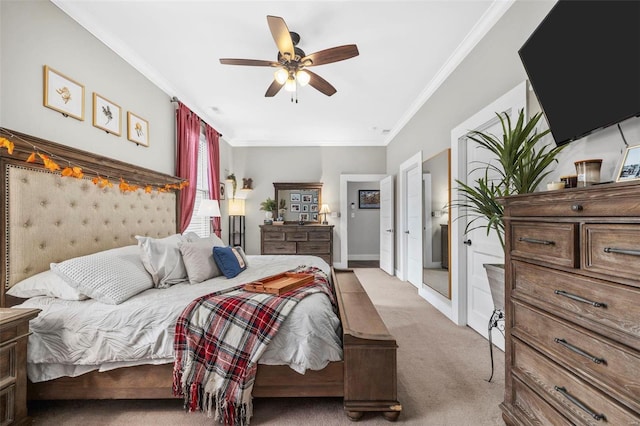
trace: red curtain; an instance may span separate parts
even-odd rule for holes
[[[205,134],[208,146],[208,166],[209,170],[208,179],[209,190],[211,199],[216,200],[220,203],[220,186],[219,167],[220,159],[219,140],[220,134],[214,129],[207,124],[205,124]],[[217,236],[221,237],[221,217],[212,217],[213,227]]]
[[[197,167],[200,127],[200,118],[183,104],[179,101],[177,112],[176,110],[177,117],[176,121],[177,125],[177,160],[176,173],[178,177],[188,180],[189,185],[179,192],[179,202],[180,208],[179,229],[181,234],[188,227],[194,209],[197,185]]]

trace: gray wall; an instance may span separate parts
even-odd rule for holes
[[[170,96],[163,92],[49,1],[41,0],[24,1],[2,0],[0,4],[0,47],[2,61],[0,65],[0,126],[165,173],[173,175],[175,170],[174,129],[174,105],[169,102]],[[43,68],[45,64],[85,86],[85,120],[80,121],[43,106]],[[96,92],[122,107],[122,135],[118,137],[92,126],[92,92]],[[138,146],[126,138],[126,111],[132,111],[149,122],[150,147]]]
[[[375,190],[380,188],[379,182],[375,182],[349,182],[347,185],[347,205],[350,206],[353,202],[355,209],[349,207],[347,212],[343,213],[347,215],[349,233],[348,238],[348,260],[378,260],[380,249],[380,209],[359,209],[359,190]]]
[[[329,205],[332,212],[338,212],[340,203],[340,174],[384,174],[386,147],[272,147],[268,148],[248,147],[250,148],[238,147],[233,149],[230,171],[234,172],[240,183],[242,178],[253,177],[253,190],[246,197],[246,250],[248,254],[260,254],[260,242],[259,225],[263,223],[265,213],[259,210],[260,203],[268,197],[274,198],[273,182],[323,182],[322,202]],[[335,225],[334,231],[334,260],[340,258],[340,247],[341,235],[339,219],[327,216],[329,224]],[[223,211],[227,208],[223,201]]]

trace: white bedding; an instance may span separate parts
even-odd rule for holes
[[[76,376],[96,369],[104,371],[129,365],[172,363],[173,359],[173,342],[175,321],[187,304],[199,296],[295,268],[300,265],[315,266],[330,274],[330,267],[322,259],[312,256],[248,256],[249,268],[232,280],[222,276],[196,284],[178,284],[165,289],[150,288],[118,305],[103,304],[92,299],[81,301],[70,301],[41,296],[29,299],[19,306],[43,309],[40,315],[29,323],[33,334],[29,338],[28,361],[27,367],[29,379],[34,383],[64,376]],[[288,365],[302,375],[306,369],[318,370],[323,368],[331,361],[342,360],[340,323],[325,294],[313,294],[302,300],[290,314],[260,360],[261,364]]]

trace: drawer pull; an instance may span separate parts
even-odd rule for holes
[[[542,240],[525,237],[519,237],[518,241],[536,244],[547,245],[555,245],[555,241]]]
[[[601,307],[605,308],[607,305],[604,303],[599,302],[595,302],[567,292],[560,290],[555,290],[554,293],[582,303],[585,303],[593,306],[594,307]]]
[[[566,388],[562,387],[554,386],[554,389],[559,392],[571,402],[597,421],[604,420],[605,418],[604,414],[600,414],[596,413],[591,410],[578,399],[567,392]]]
[[[610,253],[623,254],[635,256],[640,256],[640,250],[624,249],[620,249],[608,247],[605,247],[604,250],[605,253]]]
[[[599,358],[591,355],[583,350],[569,343],[564,339],[554,338],[554,342],[559,344],[573,352],[586,358],[597,364],[601,364],[605,362],[604,358]]]
[[[571,210],[575,212],[579,212],[583,210],[583,206],[579,204],[575,204],[571,206]]]

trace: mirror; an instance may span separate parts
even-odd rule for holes
[[[321,219],[319,212],[322,205],[322,183],[273,183],[275,191],[275,199],[278,205],[278,216],[277,220],[282,220],[286,223],[319,223]]]
[[[446,149],[433,157],[424,161],[422,166],[423,180],[423,222],[424,226],[423,245],[423,283],[449,299],[451,291],[449,265],[450,245],[450,219],[448,209],[450,202],[450,149]]]

